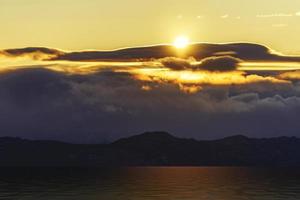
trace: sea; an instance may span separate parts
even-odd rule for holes
[[[3,200],[300,200],[300,168],[275,168],[270,167],[266,168],[246,167],[140,167],[118,168],[74,168],[70,167],[60,168],[34,168],[19,167],[15,168],[0,168],[0,199]]]

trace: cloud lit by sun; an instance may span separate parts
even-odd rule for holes
[[[176,37],[176,38],[173,43],[173,46],[179,49],[183,49],[187,47],[189,45],[190,41],[188,37],[184,36],[180,36]]]

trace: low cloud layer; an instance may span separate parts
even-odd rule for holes
[[[157,130],[169,131],[181,137],[208,138],[216,138],[236,134],[243,134],[255,137],[263,137],[283,135],[294,135],[299,136],[297,122],[300,112],[300,90],[298,82],[281,82],[275,83],[262,76],[262,81],[250,81],[242,85],[238,84],[219,85],[209,84],[178,84],[171,81],[148,81],[139,79],[133,74],[125,72],[118,72],[109,70],[83,75],[58,72],[47,69],[41,68],[37,69],[20,69],[0,74],[0,95],[1,101],[0,130],[1,136],[14,136],[39,139],[55,139],[74,142],[99,142],[108,141],[146,131]],[[201,90],[191,93],[180,90],[181,86],[202,86]]]
[[[2,57],[14,59],[21,57],[38,60],[38,64],[29,66],[23,65],[18,67],[2,66],[0,73],[0,136],[13,136],[37,139],[53,139],[79,143],[106,142],[146,131],[168,131],[180,137],[191,137],[199,139],[219,138],[236,134],[242,134],[253,137],[290,136],[300,136],[299,132],[300,126],[298,122],[300,115],[300,76],[298,70],[280,71],[241,71],[238,66],[246,60],[270,60],[275,61],[283,59],[299,59],[295,57],[286,57],[270,53],[270,49],[262,46],[244,44],[216,45],[203,44],[190,47],[198,49],[194,53],[195,57],[173,57],[171,51],[158,51],[167,47],[162,46],[121,50],[112,52],[89,52],[67,53],[60,51],[42,48],[31,48],[0,51]],[[141,58],[137,60],[150,59],[146,62],[139,61],[132,64],[126,62],[112,63],[90,62],[100,59],[131,59],[130,55]],[[66,62],[59,59],[74,60]]]

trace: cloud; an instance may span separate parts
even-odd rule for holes
[[[281,62],[288,61],[286,62],[300,61],[300,57],[294,56],[286,56],[277,54],[269,48],[265,46],[256,44],[246,43],[218,44],[199,43],[190,45],[185,54],[187,58],[188,57],[192,57],[199,60],[216,55],[222,53],[227,52],[231,52],[230,55],[245,61],[283,61]],[[142,61],[149,61],[152,59],[159,59],[167,57],[178,57],[178,53],[177,49],[172,46],[166,45],[159,45],[157,46],[143,47],[124,49],[112,51],[93,51],[73,52],[67,53],[60,55],[52,59],[54,60],[84,61]]]
[[[57,57],[58,56],[63,54],[64,53],[58,50],[40,47],[27,47],[29,48],[12,49],[8,49],[0,51],[0,56],[13,57],[29,57],[35,60],[45,60]]]
[[[178,86],[178,88],[185,92],[190,93],[195,93],[201,90],[205,87],[210,86],[240,85],[241,88],[245,87],[249,87],[251,85],[258,90],[264,91],[262,90],[269,85],[272,85],[272,89],[275,90],[276,87],[287,86],[292,83],[288,80],[283,80],[271,75],[266,75],[248,74],[242,71],[214,71],[209,71],[195,68],[195,65],[191,65],[191,69],[186,69],[178,70],[177,67],[175,71],[171,68],[163,69],[165,68],[156,69],[152,69],[148,68],[144,69],[139,69],[121,70],[130,74],[137,80],[147,83],[155,83],[160,85],[167,84],[173,84]],[[264,88],[259,86],[264,83]]]
[[[9,58],[28,57],[46,65],[23,66],[17,67],[8,67],[0,73],[0,136],[15,136],[38,139],[55,139],[73,142],[99,142],[111,140],[137,133],[154,130],[162,130],[172,132],[178,136],[200,138],[216,138],[236,134],[243,134],[255,137],[263,137],[283,135],[293,135],[300,136],[297,131],[300,127],[297,122],[300,116],[300,78],[299,71],[276,72],[239,71],[238,66],[242,61],[271,61],[276,63],[283,61],[297,61],[300,57],[285,56],[272,52],[270,48],[256,44],[241,43],[237,44],[195,44],[186,49],[187,57],[179,57],[175,48],[163,45],[159,46],[135,48],[104,52],[99,51],[66,52],[44,48],[30,48],[1,51],[1,55]],[[112,63],[107,62],[100,64],[100,60],[117,61],[140,61],[138,65],[127,65],[123,62],[116,66]]]
[[[34,59],[39,59],[55,61],[69,61],[88,62],[111,61],[150,61],[154,59],[160,59],[168,57],[179,57],[177,49],[170,45],[156,45],[158,46],[139,47],[122,49],[110,51],[88,51],[68,52],[64,52],[59,50],[44,48],[35,48],[15,49],[5,50],[1,51],[2,56],[11,56],[15,57],[28,55]],[[296,56],[286,56],[278,54],[274,51],[267,47],[262,45],[249,43],[214,44],[202,43],[192,44],[186,49],[185,56],[188,57],[192,57],[199,60],[217,55],[229,55],[242,60],[247,61],[290,62],[300,62],[300,57]],[[230,52],[230,54],[226,54],[226,52]]]
[[[217,138],[234,134],[246,134],[250,136],[263,137],[280,135],[284,134],[297,135],[298,126],[296,122],[300,116],[300,92],[298,85],[274,78],[239,72],[221,72],[186,71],[170,70],[169,78],[159,80],[156,76],[151,81],[137,79],[135,74],[120,71],[108,70],[86,74],[71,74],[45,69],[21,69],[0,73],[0,111],[0,135],[40,139],[55,139],[76,142],[100,142],[125,137],[131,134],[152,130],[162,130],[169,131],[179,136],[201,138]],[[199,83],[198,76],[203,76]]]
[[[217,57],[209,57],[200,61],[202,62],[196,67],[199,69],[210,71],[233,71],[237,69],[238,68],[238,64],[242,61],[238,59],[230,56],[219,56]]]
[[[196,62],[197,61],[193,58],[185,59],[173,57],[168,57],[163,59],[159,59],[159,62],[165,67],[174,70],[197,70],[216,71],[220,71],[218,72],[225,71],[233,71],[237,69],[239,64],[242,61],[238,59],[230,56],[212,56],[214,57],[209,57],[204,59],[200,61],[200,64],[192,64]]]
[[[298,70],[296,71],[292,71],[286,72],[279,74],[279,75],[278,77],[282,79],[291,80],[300,80],[300,71]]]
[[[293,17],[294,15],[295,14],[287,13],[276,13],[272,14],[260,14],[255,17],[262,18],[266,18],[281,17]]]
[[[64,79],[64,75],[60,74],[41,68],[35,69],[21,69],[7,72],[0,75],[0,80],[1,88],[0,93],[6,97],[10,97],[11,103],[13,103],[19,107],[35,106],[40,103],[47,102],[48,97],[52,97],[52,101],[55,98],[59,99],[65,95],[70,88],[68,82],[67,84],[67,79]]]
[[[242,94],[235,96],[231,97],[230,99],[234,101],[242,102],[247,103],[257,102],[259,99],[259,95],[256,93],[244,93],[246,94]]]
[[[195,60],[194,59],[190,59],[190,60],[180,58],[172,57],[168,57],[159,60],[164,67],[175,70],[179,70],[192,69],[192,65],[191,62]]]
[[[273,24],[272,27],[279,28],[287,27],[289,25],[287,24]]]
[[[231,56],[212,56],[214,57],[209,57],[201,60],[199,64],[194,64],[197,63],[195,59],[191,57],[192,58],[185,59],[173,57],[169,57],[161,59],[159,59],[159,61],[163,66],[164,67],[174,70],[197,70],[216,71],[220,71],[218,72],[225,71],[233,71],[237,69],[238,65],[238,64],[242,61],[238,59]]]

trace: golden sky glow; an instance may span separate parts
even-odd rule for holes
[[[4,51],[0,55],[0,72],[22,68],[44,68],[68,74],[89,74],[104,70],[110,70],[116,72],[125,72],[131,75],[137,80],[142,81],[175,83],[182,90],[189,93],[200,91],[203,85],[216,85],[247,84],[255,82],[287,83],[286,77],[298,77],[299,73],[290,73],[291,70],[300,70],[300,64],[296,62],[284,62],[276,61],[275,57],[300,53],[300,25],[300,2],[295,0],[254,0],[250,1],[232,0],[225,1],[183,0],[160,0],[146,1],[136,0],[112,1],[94,0],[87,1],[79,0],[54,0],[50,1],[28,0],[1,0],[0,19],[1,26],[0,49],[30,47],[38,46],[57,49],[55,54],[51,53],[51,49],[37,48],[21,50],[15,49],[15,54]],[[237,60],[238,64],[228,71],[215,71],[196,67],[206,61],[188,56],[193,43],[202,42],[203,44],[210,43],[240,42],[242,41],[264,44],[272,48],[259,47],[253,44],[247,44],[249,61]],[[145,52],[150,52],[150,46],[156,44],[170,44],[179,60],[171,56],[166,56],[167,63],[155,56],[148,60],[142,60],[143,57],[123,62],[126,56],[107,62],[103,59],[85,60],[86,57],[94,54],[83,49],[114,49],[124,47],[133,47],[150,45],[148,50],[144,52],[140,50],[139,55],[147,57]],[[255,62],[251,60],[252,48],[256,48],[258,52],[275,59],[268,62]],[[80,50],[83,60],[68,60],[52,59],[73,51],[71,50]],[[244,71],[287,71],[283,76],[262,76],[258,74],[248,74]],[[241,52],[217,52],[219,57],[227,55],[227,59],[235,59],[230,55],[243,54],[242,49]],[[151,86],[145,85],[140,89],[147,91],[151,90]],[[214,61],[216,55],[212,54],[209,63]],[[199,48],[199,52],[205,54],[204,49]],[[284,53],[279,54],[271,49]],[[27,53],[17,54],[22,51]]]
[[[179,35],[189,35],[191,42],[225,42],[246,41],[265,44],[285,53],[299,53],[300,34],[300,18],[299,14],[300,8],[300,0],[253,0],[249,1],[233,0],[216,0],[212,1],[204,0],[154,0],[150,1],[140,0],[112,0],[108,1],[98,0],[53,0],[49,1],[31,0],[0,0],[0,22],[1,26],[0,49],[30,46],[43,46],[59,48],[68,50],[91,49],[112,49],[130,46],[139,46],[164,43],[172,43],[174,38]]]

